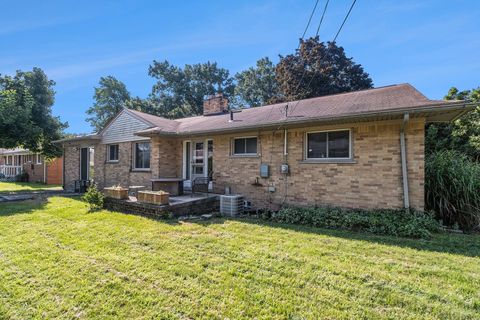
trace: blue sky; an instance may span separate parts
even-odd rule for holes
[[[56,81],[56,102],[52,111],[70,124],[68,132],[79,133],[92,131],[85,121],[85,110],[92,104],[93,89],[101,76],[112,75],[125,82],[130,92],[141,97],[147,96],[154,81],[147,74],[149,64],[154,60],[167,60],[178,65],[215,61],[233,74],[255,64],[259,58],[267,56],[276,62],[279,55],[294,52],[315,0],[248,1],[8,1],[0,0],[0,74],[12,74],[16,69],[28,70],[35,66],[43,68],[50,78]],[[411,83],[430,98],[442,98],[451,86],[456,86],[462,90],[480,86],[480,1],[437,1],[406,0],[402,1],[358,0],[344,28],[337,41],[355,61],[362,64],[377,86],[407,82]],[[321,40],[332,40],[352,1],[331,0],[320,33]],[[307,36],[315,32],[325,0],[321,0]]]

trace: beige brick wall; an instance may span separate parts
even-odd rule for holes
[[[153,169],[142,171],[133,169],[133,158],[134,142],[124,142],[119,144],[119,162],[107,162],[107,145],[103,144],[99,144],[95,146],[95,161],[94,165],[95,169],[95,180],[100,188],[116,185],[120,185],[126,187],[134,185],[141,185],[149,187]],[[152,156],[151,157],[151,169],[156,165]],[[152,154],[153,156],[153,145],[152,147]]]
[[[74,181],[79,179],[80,167],[80,152],[78,148],[80,146],[76,144],[70,144],[65,146],[64,147],[65,174],[64,187],[66,191],[74,192]]]
[[[402,186],[399,131],[401,125],[400,121],[391,121],[308,127],[288,130],[288,157],[283,155],[284,131],[257,131],[238,134],[228,134],[182,138],[157,137],[152,139],[151,172],[132,172],[132,142],[120,143],[119,163],[106,163],[106,145],[95,145],[95,179],[100,187],[120,184],[124,186],[133,185],[141,185],[150,186],[151,177],[182,177],[183,140],[213,138],[214,152],[213,166],[214,174],[214,192],[223,193],[225,187],[231,187],[233,192],[242,194],[257,207],[271,207],[275,210],[282,203],[302,205],[331,205],[347,207],[376,208],[397,208],[403,206],[403,191]],[[352,129],[354,163],[304,163],[304,141],[306,132],[333,129]],[[406,130],[407,156],[411,206],[422,210],[424,205],[424,119],[412,119]],[[251,135],[259,137],[258,143],[259,157],[232,157],[230,147],[232,138]],[[66,186],[73,186],[73,180],[78,179],[79,171],[79,151],[67,146],[65,157]],[[258,176],[261,162],[270,164],[270,178],[259,178],[260,186],[252,185]],[[290,173],[286,176],[280,173],[281,163],[289,163]],[[275,186],[275,192],[269,194],[267,186]]]
[[[275,132],[252,132],[241,134],[214,136],[214,179],[215,191],[221,193],[227,185],[233,192],[242,194],[257,207],[270,206],[275,209],[282,203],[305,205],[331,205],[347,207],[374,208],[397,208],[403,206],[403,193],[401,173],[400,146],[399,134],[401,121],[392,121],[330,126],[314,126],[306,128],[288,130],[288,157],[283,156],[283,130]],[[331,129],[352,129],[353,139],[353,154],[355,163],[304,163],[304,142],[305,132]],[[408,168],[411,206],[420,209],[424,208],[424,120],[411,120],[406,132]],[[247,135],[259,135],[259,157],[238,157],[230,156],[231,138]],[[262,186],[252,185],[259,176],[260,163],[268,163],[270,167],[270,178],[258,178]],[[287,176],[280,173],[280,165],[285,162],[289,164],[290,172]],[[273,194],[267,191],[268,186],[274,186],[276,190]]]

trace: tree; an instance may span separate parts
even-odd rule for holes
[[[235,74],[236,85],[235,90],[236,104],[241,105],[246,105],[250,107],[256,107],[277,101],[284,98],[283,97],[276,79],[275,66],[267,56],[257,61],[256,66]]]
[[[69,125],[66,123],[62,123],[59,118],[52,115],[52,106],[54,102],[54,81],[48,79],[47,75],[39,68],[33,68],[33,70],[25,72],[21,71],[17,71],[15,76],[0,76],[0,148],[8,148],[23,147],[35,152],[41,153],[47,157],[53,157],[61,154],[60,148],[51,142],[60,139],[63,134],[63,130]]]
[[[440,124],[429,124],[426,129],[426,139],[425,143],[426,153],[430,154],[436,151],[449,150],[454,150],[464,154],[475,160],[480,161],[480,87],[470,90],[459,91],[456,87],[452,87],[444,98],[446,100],[466,100],[476,104],[476,108],[459,119],[452,123]]]
[[[183,69],[172,65],[166,60],[163,62],[154,61],[149,68],[149,75],[158,80],[152,89],[150,99],[156,107],[157,114],[170,118],[176,118],[202,114],[204,97],[210,95],[217,93],[223,93],[228,99],[233,96],[234,87],[233,80],[229,75],[228,69],[218,68],[217,63],[208,62],[191,65],[185,65]]]
[[[305,40],[300,40],[300,47],[296,50],[295,54],[291,54],[284,57],[280,55],[280,61],[276,67],[276,78],[284,95],[288,101],[308,98],[365,89],[372,88],[373,84],[371,79],[360,64],[356,64],[352,58],[347,58],[343,48],[336,45],[336,42],[319,42],[319,36]]]
[[[99,81],[99,86],[94,88],[95,92],[93,97],[95,101],[93,105],[86,112],[90,117],[86,119],[96,131],[100,131],[111,118],[121,111],[127,101],[131,99],[130,95],[124,83],[111,76],[101,77]]]

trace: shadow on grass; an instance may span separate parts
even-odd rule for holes
[[[264,226],[297,232],[321,235],[357,241],[366,241],[378,244],[418,250],[461,255],[472,257],[480,257],[480,235],[477,234],[473,235],[459,234],[441,233],[433,234],[432,238],[427,240],[423,239],[415,239],[389,236],[379,235],[362,232],[358,232],[343,230],[318,228],[305,226],[278,223],[252,218],[219,218],[210,220],[188,221],[190,222],[206,226],[214,224],[221,224],[228,220],[251,224],[260,226]]]
[[[0,218],[5,216],[9,216],[23,214],[30,214],[37,210],[42,209],[45,207],[48,201],[48,198],[43,196],[38,196],[33,199],[29,200],[8,202],[0,202]]]

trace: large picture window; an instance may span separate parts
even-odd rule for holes
[[[119,145],[117,144],[113,145],[109,145],[108,148],[108,158],[107,158],[109,162],[117,162],[119,159]]]
[[[342,130],[340,131],[335,131],[315,132],[307,133],[306,157],[308,159],[351,159],[351,130]]]
[[[233,141],[233,154],[236,155],[257,155],[257,137],[246,137],[244,138],[235,138]]]
[[[140,142],[142,143],[137,143],[135,144],[134,167],[136,169],[149,169],[150,167],[150,142]]]

